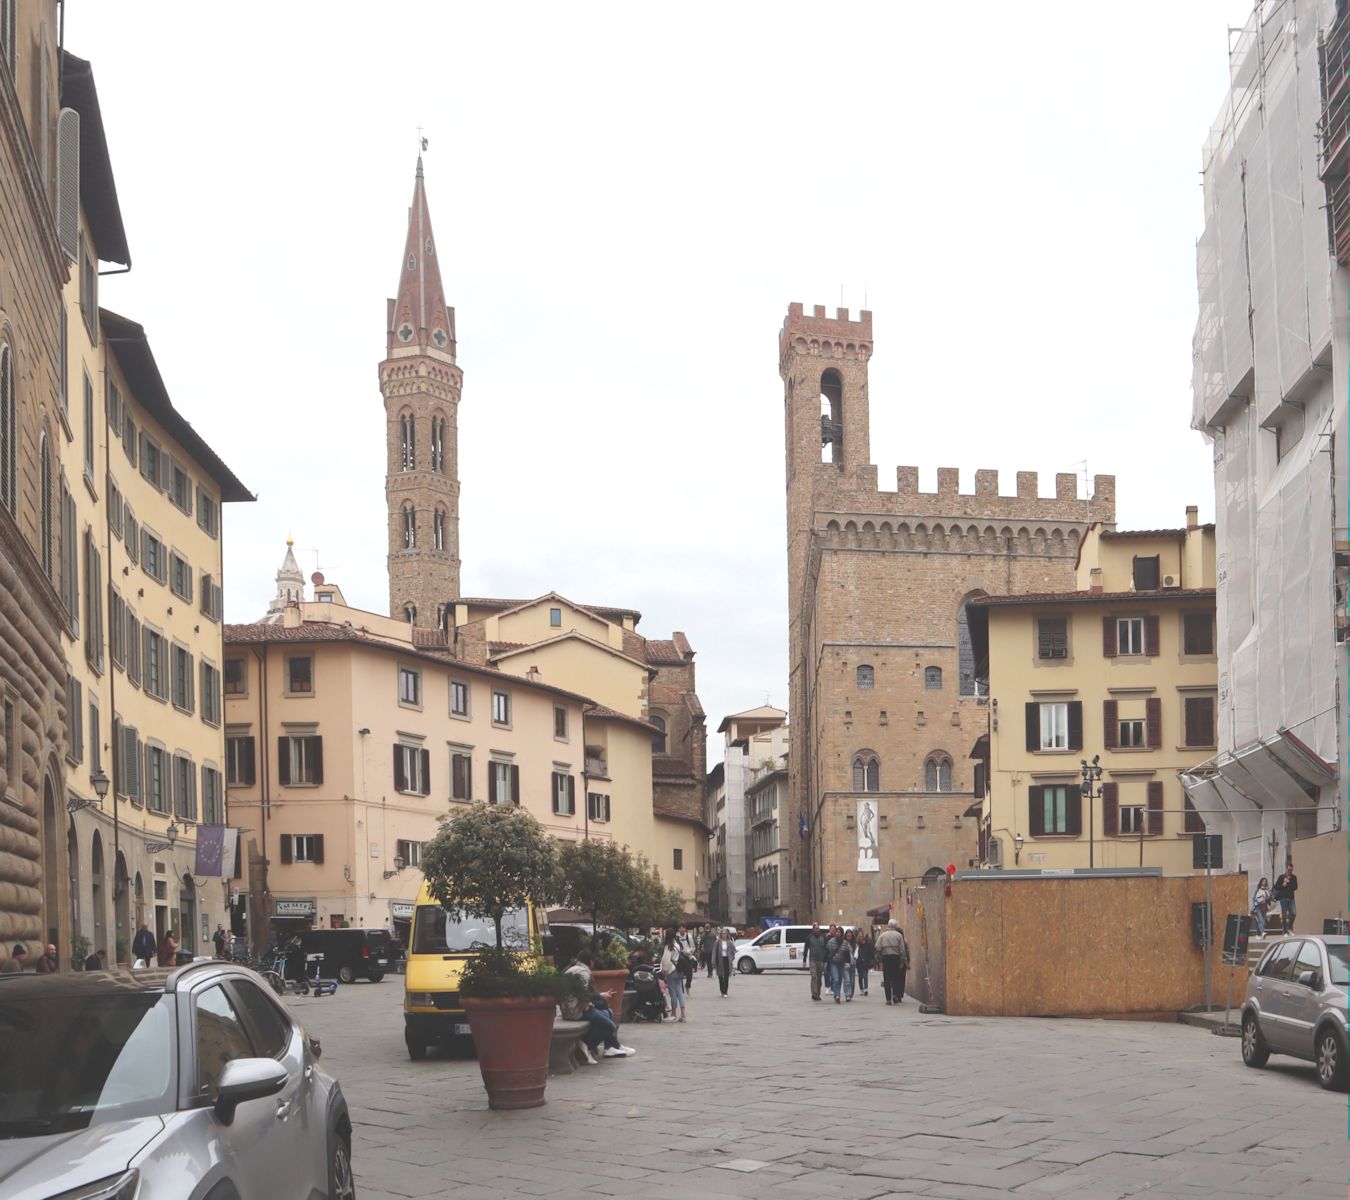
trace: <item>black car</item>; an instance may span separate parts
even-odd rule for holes
[[[297,935],[303,955],[324,954],[319,973],[325,979],[337,978],[342,984],[349,984],[361,977],[377,983],[392,969],[394,962],[393,939],[386,929],[343,928],[308,930]],[[291,974],[289,960],[287,975]]]

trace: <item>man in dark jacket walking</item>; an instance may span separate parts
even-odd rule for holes
[[[1281,908],[1282,932],[1286,934],[1293,932],[1296,915],[1295,893],[1298,887],[1298,881],[1294,871],[1292,859],[1287,861],[1284,873],[1276,880],[1272,890],[1272,899],[1279,902]]]
[[[803,964],[809,969],[811,978],[811,999],[818,1002],[821,998],[822,980],[826,962],[826,939],[817,921],[806,937],[803,948]]]
[[[142,922],[132,944],[133,960],[138,959],[143,960],[147,966],[155,966],[157,957],[157,943],[154,935],[150,932],[146,923]]]

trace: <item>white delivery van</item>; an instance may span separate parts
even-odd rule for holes
[[[786,925],[769,928],[752,940],[737,946],[737,969],[744,974],[752,974],[767,970],[792,969],[805,969],[804,946],[807,936],[812,929],[812,925]],[[856,928],[845,924],[845,931]],[[829,927],[822,927],[823,935]]]

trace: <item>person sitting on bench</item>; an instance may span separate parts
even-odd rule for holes
[[[605,998],[592,992],[579,1018],[591,1026],[582,1039],[586,1061],[592,1065],[598,1063],[594,1053],[604,1043],[603,1058],[634,1056],[636,1051],[621,1044],[617,1035],[617,1027]],[[591,953],[582,951],[564,973],[578,975],[589,992],[592,984],[591,966],[592,958]]]

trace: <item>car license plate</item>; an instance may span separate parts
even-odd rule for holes
[[[381,958],[376,960],[376,964],[379,966],[387,966],[387,959]]]
[[[458,1022],[453,1024],[452,1030],[455,1035],[470,1035],[470,1025],[466,1022]]]

